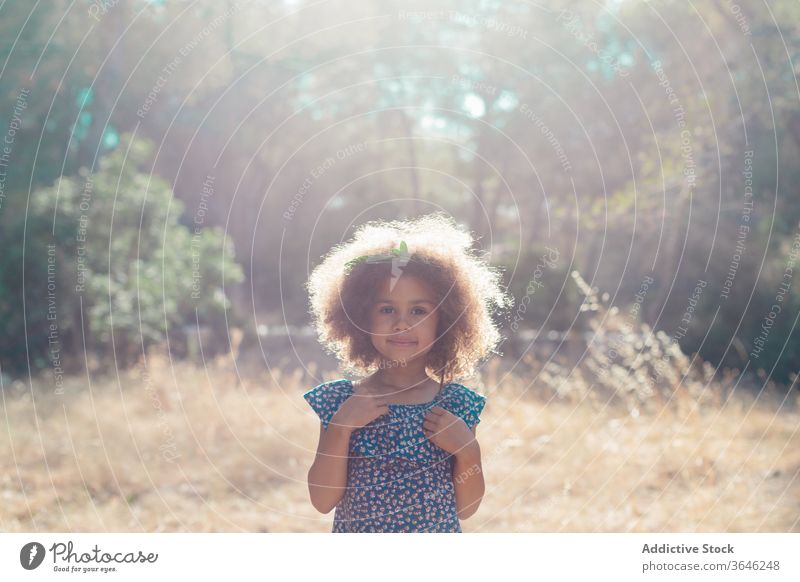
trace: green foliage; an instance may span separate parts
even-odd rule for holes
[[[5,255],[0,260],[0,358],[36,362],[47,346],[47,241],[56,245],[58,327],[62,345],[109,346],[113,313],[114,344],[159,341],[199,315],[201,322],[223,330],[222,261],[231,256],[219,233],[205,227],[200,241],[192,241],[194,210],[177,203],[196,204],[198,183],[212,159],[217,166],[215,190],[231,194],[208,209],[206,224],[225,225],[251,278],[247,290],[260,319],[307,323],[307,298],[302,290],[309,270],[327,250],[367,219],[414,216],[440,207],[488,241],[514,277],[509,285],[522,303],[545,242],[562,250],[564,266],[592,274],[592,285],[615,293],[620,307],[630,302],[645,273],[657,280],[641,310],[644,322],[672,334],[685,309],[684,294],[703,272],[710,289],[684,341],[718,364],[742,369],[786,267],[786,247],[800,222],[800,124],[796,75],[800,54],[800,7],[796,0],[774,0],[767,11],[717,1],[551,2],[545,10],[519,2],[445,0],[429,10],[412,10],[407,2],[353,3],[314,6],[314,22],[326,23],[325,34],[308,37],[297,3],[265,2],[149,2],[121,0],[102,7],[91,1],[52,0],[44,12],[16,0],[2,4],[0,55],[6,63],[0,84],[8,116],[23,87],[27,98],[10,156],[0,223]],[[549,287],[528,295],[520,328],[542,322],[559,330],[571,326],[580,298],[559,296],[564,280],[547,269]],[[773,377],[785,382],[800,364],[793,342],[783,351],[783,336],[792,329],[793,314],[785,310],[758,364],[777,361]],[[93,183],[87,227],[87,282],[82,294],[67,295],[76,285],[80,201],[88,179]],[[753,150],[753,212],[742,254],[736,249],[744,202],[744,154]],[[143,167],[143,144],[118,143],[119,134],[133,130],[159,144],[158,171],[175,189]],[[191,298],[192,242],[203,257],[200,296]],[[739,254],[734,287],[727,301],[718,294]],[[109,165],[92,175],[77,173],[97,158]],[[726,347],[733,336],[741,343],[735,350]],[[226,269],[226,284],[239,273]],[[689,189],[687,170],[697,179]]]
[[[234,245],[219,228],[203,226],[202,214],[192,221],[191,229],[178,223],[185,205],[174,197],[169,183],[144,169],[153,152],[150,142],[124,135],[119,149],[102,159],[95,174],[82,169],[80,176],[66,177],[32,193],[26,223],[19,221],[2,230],[1,240],[12,251],[2,256],[0,268],[0,320],[5,322],[0,353],[5,368],[23,368],[26,340],[33,367],[43,367],[57,345],[63,349],[62,357],[82,346],[84,333],[88,349],[102,356],[115,355],[118,364],[128,364],[148,345],[166,340],[167,333],[177,342],[184,336],[182,326],[198,323],[224,333],[225,312],[231,305],[223,290],[223,266],[225,286],[243,281],[242,267],[234,262]],[[26,299],[28,340],[21,314],[17,308]],[[58,343],[48,343],[47,333],[51,322],[58,327],[53,337]]]

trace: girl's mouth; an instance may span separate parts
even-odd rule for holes
[[[395,345],[402,346],[409,346],[414,345],[418,342],[414,341],[402,340],[387,340],[387,342]]]

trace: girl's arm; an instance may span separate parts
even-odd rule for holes
[[[308,485],[312,505],[323,514],[329,513],[343,497],[347,482],[347,475],[349,444],[350,438],[352,432],[351,427],[334,423],[333,418],[326,431],[320,422],[319,442],[315,459],[308,473]]]
[[[460,449],[455,455],[455,461],[453,471],[453,476],[456,498],[457,511],[459,519],[466,519],[476,512],[481,502],[485,489],[482,469],[480,448],[477,439],[473,439],[468,445]],[[474,436],[476,430],[476,426],[471,429]]]

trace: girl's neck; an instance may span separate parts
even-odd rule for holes
[[[407,366],[403,367],[388,367],[380,369],[371,377],[382,384],[401,389],[405,389],[412,390],[423,387],[431,381],[423,366]]]

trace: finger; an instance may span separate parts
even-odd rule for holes
[[[430,423],[438,424],[442,418],[441,415],[432,414],[424,415],[423,422],[432,422]]]
[[[439,433],[441,432],[441,428],[436,425],[429,425],[427,426],[427,430],[428,430],[435,433]]]
[[[445,430],[457,424],[460,420],[457,416],[452,422],[448,422],[446,421],[441,424],[441,429],[439,430]]]
[[[429,415],[424,417],[423,422],[433,423],[434,424],[438,424],[439,422],[440,417],[436,415]]]
[[[440,416],[446,413],[447,411],[441,407],[439,406],[435,406],[430,409],[429,409],[428,413],[432,414],[436,416]]]

